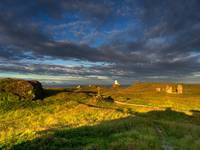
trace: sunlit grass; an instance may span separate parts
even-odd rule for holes
[[[114,103],[102,102],[94,102],[95,90],[87,89],[80,91],[74,91],[74,89],[55,89],[46,91],[46,96],[44,100],[31,101],[27,100],[19,100],[16,96],[6,93],[1,93],[0,108],[0,148],[5,149],[38,149],[38,144],[41,149],[117,149],[163,149],[166,145],[175,149],[191,149],[198,150],[200,147],[199,143],[200,131],[200,116],[198,111],[200,103],[196,89],[194,94],[178,95],[168,95],[160,93],[144,92],[143,93],[131,91],[130,89],[119,89],[119,91],[115,91],[106,88],[102,90],[102,94],[107,95],[111,95],[114,99],[132,104],[140,104],[145,106],[119,105]],[[165,110],[168,106],[172,109]],[[191,110],[196,110],[196,112],[191,112]],[[188,111],[190,115],[185,115]],[[192,144],[191,148],[188,143]]]

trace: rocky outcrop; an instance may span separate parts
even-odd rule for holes
[[[18,96],[20,99],[31,100],[42,99],[43,97],[43,89],[41,83],[37,81],[30,81],[18,79],[13,79],[7,78],[5,79],[1,79],[0,82],[0,92],[6,92],[11,93]]]

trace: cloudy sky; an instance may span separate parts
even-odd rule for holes
[[[200,83],[200,0],[0,0],[0,77],[10,77],[32,79],[37,79],[44,83],[63,84],[111,84],[116,78],[124,84],[130,84],[135,81],[164,81]]]

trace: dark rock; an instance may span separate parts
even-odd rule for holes
[[[113,103],[114,101],[114,100],[111,96],[107,96],[97,95],[95,98],[96,102],[109,102]]]
[[[21,99],[31,100],[42,99],[43,97],[43,89],[41,83],[37,81],[32,81],[17,79],[5,78],[7,79],[1,79],[0,82],[0,92],[4,92],[11,93],[18,96]]]
[[[108,97],[104,97],[104,101],[113,103],[114,101],[114,99],[110,96],[106,96]]]

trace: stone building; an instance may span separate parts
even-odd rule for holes
[[[172,94],[173,93],[173,89],[172,86],[168,86],[167,84],[166,89],[166,93]]]
[[[183,94],[183,85],[179,84],[177,85],[166,85],[166,87],[164,88],[158,87],[155,89],[157,93],[158,92],[162,92],[163,91],[169,94]]]
[[[161,92],[161,88],[156,88],[157,93],[158,92]]]
[[[183,94],[183,85],[179,84],[178,86],[177,84],[177,89],[176,90],[177,94]]]

